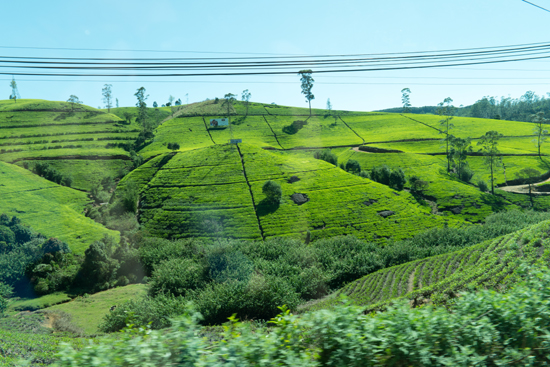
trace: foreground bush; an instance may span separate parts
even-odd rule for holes
[[[158,332],[145,329],[129,329],[115,338],[102,340],[79,351],[67,347],[58,354],[59,366],[165,366],[169,365],[190,366],[450,366],[547,365],[550,361],[550,273],[547,269],[543,272],[534,272],[529,275],[530,279],[506,294],[489,291],[465,294],[458,299],[450,311],[442,307],[429,306],[412,309],[405,304],[400,304],[374,316],[363,314],[359,308],[348,305],[342,305],[333,310],[324,310],[296,316],[286,311],[272,320],[273,327],[269,330],[253,330],[249,324],[242,324],[233,319],[226,325],[222,340],[209,340],[201,336],[199,327],[200,315],[188,309],[184,317],[175,323],[172,329]]]

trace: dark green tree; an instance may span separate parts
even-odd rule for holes
[[[409,88],[403,88],[401,91],[402,95],[403,113],[407,113],[410,112],[411,103],[410,102],[410,94],[411,92]]]
[[[158,107],[158,105],[156,101],[153,102],[153,107],[156,108]]]
[[[338,166],[338,160],[336,154],[335,154],[329,149],[322,150],[324,151],[314,153],[314,158],[323,160],[336,166]],[[345,170],[345,167],[341,168]]]
[[[357,160],[351,159],[346,162],[345,169],[348,172],[355,173],[357,173],[361,172],[361,168],[360,164]]]
[[[391,171],[389,178],[389,186],[396,190],[401,191],[403,188],[407,180],[406,179],[404,171],[400,168],[396,168]]]
[[[140,87],[134,95],[136,96],[137,100],[136,106],[138,107],[138,115],[137,119],[142,126],[146,128],[147,122],[147,105],[145,101],[147,100],[148,96],[149,95],[145,95],[146,90],[144,87]]]
[[[495,131],[488,131],[481,137],[477,144],[477,145],[481,147],[479,150],[483,155],[483,161],[486,166],[490,169],[490,174],[491,192],[494,196],[494,170],[502,164],[502,160],[500,156],[500,152],[498,149],[498,141],[503,135]]]
[[[472,179],[474,173],[469,167],[467,160],[469,153],[473,152],[473,149],[471,145],[471,140],[468,138],[464,139],[455,137],[452,137],[450,140],[451,149],[450,154],[453,167],[458,178],[463,181],[468,182]]]
[[[12,293],[12,288],[6,284],[0,282],[0,317],[3,315],[8,306],[8,299],[11,297]]]
[[[301,87],[302,91],[301,92],[305,97],[307,102],[309,103],[309,108],[310,112],[309,116],[310,118],[312,113],[311,110],[311,101],[315,98],[313,93],[312,92],[312,91],[314,80],[312,77],[312,70],[308,69],[309,70],[302,70],[298,72],[298,75],[300,75]]]
[[[418,176],[414,175],[409,178],[410,188],[411,186],[411,192],[421,194],[429,187],[429,182],[426,181],[421,179]]]
[[[533,130],[535,137],[532,142],[534,143],[538,150],[539,157],[541,157],[541,147],[547,140],[548,130],[543,127],[550,121],[544,117],[544,113],[545,112],[541,111],[537,113],[532,115],[531,116],[532,122],[535,123],[535,127]]]
[[[452,104],[453,100],[448,96],[444,101],[439,103],[438,106],[437,112],[441,119],[439,122],[441,127],[440,134],[445,134],[445,136],[442,140],[445,145],[445,150],[447,158],[447,172],[451,172],[451,160],[452,158],[450,154],[450,143],[453,138],[449,131],[455,126],[450,122],[452,120],[456,109]]]
[[[269,180],[264,183],[262,187],[262,191],[266,197],[266,200],[274,204],[276,204],[280,202],[282,195],[282,191],[281,186],[278,182],[270,180]]]

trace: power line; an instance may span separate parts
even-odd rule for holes
[[[545,11],[550,12],[550,10],[547,9],[535,4],[525,0],[522,0],[522,1],[534,6]]]

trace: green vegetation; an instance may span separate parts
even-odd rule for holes
[[[0,175],[1,179],[0,188],[0,213],[4,213],[10,216],[17,216],[24,225],[32,227],[36,231],[50,237],[54,236],[67,243],[74,252],[82,253],[91,242],[101,239],[105,233],[118,239],[118,233],[107,229],[81,214],[89,201],[85,193],[61,186],[39,177],[24,169],[7,163],[0,162]]]
[[[100,331],[98,328],[104,316],[110,313],[110,307],[120,305],[129,300],[141,297],[146,293],[145,285],[141,284],[134,284],[115,288],[89,295],[85,294],[76,298],[70,302],[67,302],[46,308],[45,310],[54,313],[64,312],[71,315],[73,320],[74,324],[81,328],[87,334],[96,334]]]
[[[522,230],[468,247],[462,250],[411,262],[398,266],[388,268],[369,275],[349,284],[327,299],[314,305],[313,308],[323,308],[336,303],[339,294],[343,294],[356,304],[373,308],[378,307],[398,298],[410,299],[416,304],[421,304],[427,300],[434,302],[445,302],[454,297],[462,291],[469,289],[495,288],[504,289],[518,280],[517,269],[524,263],[542,265],[548,263],[550,256],[548,245],[548,233],[550,222],[546,221]]]
[[[510,365],[524,359],[535,365],[545,365],[548,361],[547,329],[550,325],[548,306],[550,276],[547,270],[540,272],[534,271],[526,275],[529,279],[505,294],[488,291],[463,294],[449,310],[439,307],[412,308],[404,304],[399,304],[380,314],[364,315],[360,308],[343,305],[329,311],[325,310],[309,313],[296,317],[283,308],[281,314],[272,320],[270,329],[251,327],[232,318],[220,338],[205,338],[197,324],[202,317],[191,309],[169,330],[158,332],[141,329],[130,329],[112,338],[85,347],[79,351],[71,347],[64,348],[59,354],[61,366],[113,365],[123,359],[130,365],[167,365],[181,363],[183,357],[189,365],[223,366],[228,364],[228,357],[234,365],[245,366],[290,364],[295,366],[363,366],[428,365]]]

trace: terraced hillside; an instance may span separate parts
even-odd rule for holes
[[[25,162],[32,163],[39,160],[52,162],[61,173],[70,173],[74,175],[73,187],[89,190],[91,185],[85,174],[112,174],[129,167],[129,153],[116,145],[126,142],[133,142],[139,132],[139,127],[135,124],[127,124],[117,116],[80,104],[72,105],[66,102],[57,102],[41,100],[28,100],[22,99],[15,103],[11,100],[0,101],[0,160],[21,165]]]
[[[86,194],[72,189],[61,186],[35,175],[28,171],[15,165],[0,162],[0,213],[4,213],[10,216],[16,216],[21,219],[24,225],[29,226],[46,236],[54,236],[68,243],[73,251],[82,252],[94,241],[101,239],[105,234],[117,238],[119,234],[106,228],[83,215],[84,206],[89,202]]]
[[[345,295],[354,303],[372,308],[382,305],[399,298],[414,299],[418,302],[424,300],[442,301],[465,289],[489,287],[501,288],[518,279],[517,269],[522,264],[539,264],[548,266],[550,262],[550,222],[546,221],[516,232],[454,252],[411,262],[378,271],[368,275],[349,284],[334,294],[315,304],[311,308],[324,308],[336,303],[340,295]]]
[[[140,206],[140,222],[154,235],[170,238],[190,237],[262,239],[277,236],[290,236],[313,239],[344,234],[353,234],[361,238],[378,241],[391,237],[398,239],[407,238],[421,230],[437,226],[459,224],[454,219],[431,215],[429,207],[419,205],[414,197],[404,191],[398,192],[377,183],[348,173],[326,162],[309,158],[297,158],[268,152],[254,145],[240,144],[236,145],[219,145],[182,152],[174,152],[157,156],[128,175],[120,182],[118,190],[122,190],[130,182],[138,183],[141,191]],[[261,187],[269,179],[279,182],[283,191],[282,201],[277,207],[267,203]],[[292,198],[292,194],[305,194],[307,202],[298,205]]]

